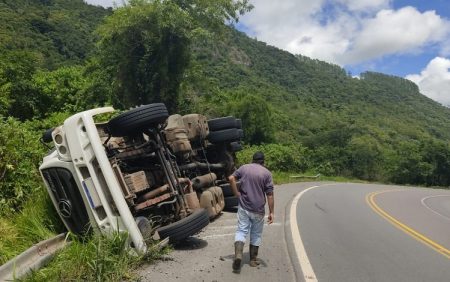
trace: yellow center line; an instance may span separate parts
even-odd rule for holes
[[[418,241],[428,246],[446,257],[450,260],[450,250],[435,242],[424,235],[414,230],[393,217],[379,207],[374,200],[377,195],[388,192],[398,191],[400,190],[391,190],[387,191],[379,191],[370,193],[366,195],[366,201],[369,206],[377,213],[388,221],[393,225]]]

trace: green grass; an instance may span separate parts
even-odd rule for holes
[[[72,235],[71,244],[61,251],[57,255],[48,266],[34,273],[25,279],[24,281],[85,281],[134,281],[138,279],[133,272],[138,267],[142,264],[154,261],[170,250],[167,247],[160,250],[155,248],[151,250],[144,256],[138,256],[127,247],[127,234],[118,232],[110,236],[94,235],[86,241],[80,240]]]
[[[36,194],[26,203],[21,211],[15,214],[11,212],[0,217],[0,265],[14,257],[30,247],[34,244],[46,239],[50,238],[56,235],[62,228],[62,227],[45,190]]]
[[[154,247],[144,256],[138,256],[127,248],[127,234],[118,233],[107,237],[99,235],[93,235],[83,240],[71,235],[67,235],[71,243],[57,254],[48,266],[39,270],[26,277],[23,281],[113,281],[136,280],[132,273],[140,264],[151,262],[159,258],[163,254],[169,251],[167,247],[161,250]],[[25,205],[21,211],[15,214],[9,213],[0,217],[0,265],[6,262],[40,241],[51,238],[65,230],[45,190],[37,192]]]

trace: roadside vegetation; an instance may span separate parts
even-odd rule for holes
[[[205,113],[209,118],[231,115],[242,119],[245,133],[245,149],[238,154],[240,163],[248,163],[256,150],[266,153],[267,165],[274,173],[274,179],[277,184],[292,181],[291,175],[306,176],[294,179],[304,181],[317,180],[308,176],[320,175],[319,180],[356,181],[372,181],[401,184],[449,187],[450,180],[450,110],[420,94],[416,85],[402,78],[367,72],[357,79],[338,66],[285,52],[248,37],[232,28],[239,16],[252,8],[248,1],[160,0],[130,0],[127,6],[113,10],[87,5],[81,0],[51,0],[41,1],[7,0],[0,3],[0,23],[4,30],[0,37],[0,265],[38,241],[54,236],[64,230],[49,200],[38,171],[39,164],[49,149],[40,144],[39,139],[44,130],[56,126],[73,113],[100,106],[111,105],[120,110],[145,103],[164,102],[171,112],[187,113],[194,112]],[[161,253],[157,252],[144,259],[130,256],[123,249],[123,238],[118,235],[110,239],[95,237],[81,241],[74,239],[72,245],[60,253],[50,267],[32,275],[30,281],[73,280],[117,281],[130,278],[130,270],[144,260],[157,258]]]
[[[94,235],[88,239],[82,240],[79,238],[69,235],[70,245],[61,251],[57,255],[48,266],[34,273],[23,281],[119,281],[137,281],[138,277],[132,272],[138,267],[144,263],[150,263],[167,253],[170,249],[169,247],[161,248],[155,247],[144,256],[138,256],[134,253],[132,253],[126,248],[127,242],[127,234],[121,233],[116,233],[109,237],[105,237],[100,235]]]

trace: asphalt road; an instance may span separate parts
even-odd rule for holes
[[[253,268],[248,265],[248,243],[245,247],[243,267],[240,274],[232,273],[231,266],[234,252],[233,245],[236,222],[236,213],[225,212],[200,233],[174,249],[164,260],[141,268],[138,273],[142,281],[312,281],[356,281],[450,281],[450,225],[450,190],[408,188],[392,186],[358,184],[322,183],[300,183],[277,186],[275,192],[275,222],[271,225],[265,225],[262,244],[259,256],[263,263],[257,268]],[[305,270],[305,257],[310,264],[311,273]],[[299,252],[299,239],[306,252]],[[294,197],[304,190],[300,198]],[[302,236],[297,239],[295,232]]]
[[[312,189],[303,195],[297,207],[298,223],[303,243],[318,281],[441,281],[446,282],[450,281],[450,190],[445,190],[357,184],[335,184]]]

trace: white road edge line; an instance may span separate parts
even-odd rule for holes
[[[299,227],[297,224],[297,215],[296,210],[298,202],[302,195],[308,191],[319,186],[314,186],[306,189],[297,194],[294,198],[291,205],[290,212],[290,220],[292,236],[296,254],[300,264],[304,277],[305,281],[318,281],[316,277],[307,255],[300,235]]]
[[[433,196],[430,196],[422,198],[421,201],[422,205],[429,210],[434,213],[442,217],[447,220],[450,220],[450,218],[445,215],[442,214],[436,211],[430,207],[426,204],[426,200],[431,199],[429,198],[444,197],[450,197],[450,195],[437,195]]]

